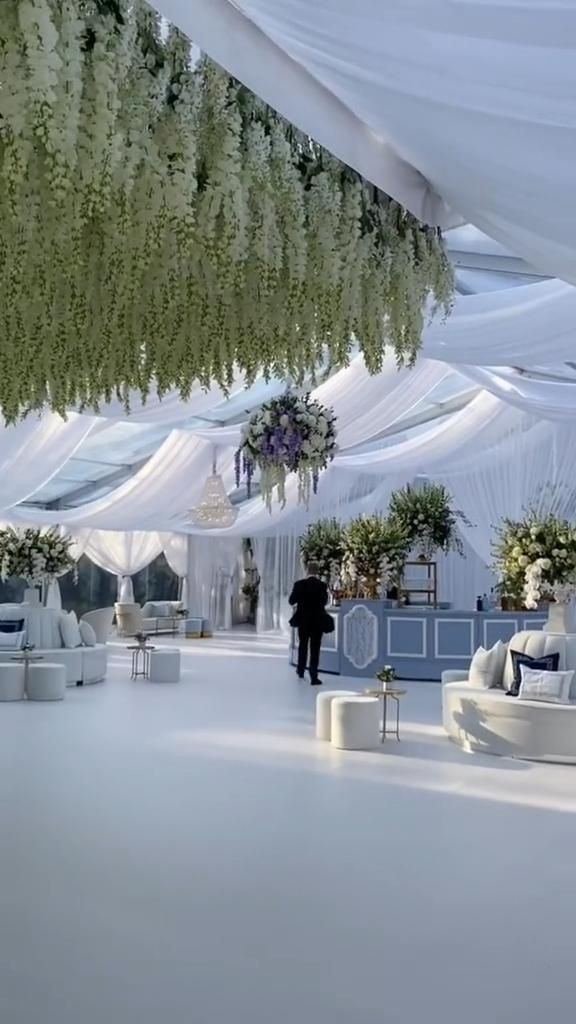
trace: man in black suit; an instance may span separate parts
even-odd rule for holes
[[[309,671],[312,685],[321,685],[321,681],[318,677],[318,669],[322,637],[324,629],[325,610],[328,599],[328,590],[326,585],[318,576],[318,566],[311,562],[307,568],[307,578],[296,581],[289,599],[289,603],[296,606],[296,611],[290,623],[298,628],[299,638],[298,665],[297,670],[299,678],[304,678],[309,653]]]

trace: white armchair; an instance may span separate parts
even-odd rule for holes
[[[108,608],[102,608],[90,611],[86,613],[82,616],[82,621],[89,623],[92,627],[96,636],[97,643],[107,643],[111,632],[114,615],[114,607]]]
[[[144,631],[142,612],[141,607],[137,604],[117,602],[114,607],[118,632],[120,636],[128,637]]]

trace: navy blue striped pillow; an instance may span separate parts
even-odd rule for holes
[[[24,618],[19,620],[0,620],[0,632],[7,633],[22,632],[24,628]]]

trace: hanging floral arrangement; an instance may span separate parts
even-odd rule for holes
[[[334,457],[336,450],[336,418],[333,411],[308,397],[299,397],[289,392],[263,405],[251,417],[244,429],[242,444],[236,453],[236,481],[238,487],[245,476],[249,497],[255,472],[259,471],[260,490],[269,510],[271,510],[274,491],[283,507],[286,501],[285,489],[288,473],[295,473],[298,477],[298,501],[308,504],[312,492],[316,493],[320,474]]]
[[[576,592],[576,528],[571,524],[552,515],[541,516],[534,512],[528,512],[524,518],[518,521],[505,518],[498,529],[494,549],[494,566],[499,579],[499,588],[502,594],[531,609],[537,608],[540,602],[553,600],[562,603],[570,601]]]
[[[389,516],[409,538],[411,548],[419,549],[421,556],[429,560],[438,550],[447,553],[452,550],[462,555],[463,547],[458,525],[471,525],[462,511],[454,508],[452,497],[444,485],[433,483],[425,483],[417,487],[409,485],[392,493],[389,505]]]
[[[24,579],[30,586],[40,586],[73,570],[76,574],[76,561],[72,553],[73,540],[60,534],[55,528],[46,530],[33,528],[19,529],[8,527],[0,530],[0,577],[3,582],[10,578]]]
[[[438,230],[424,226],[389,198],[296,129],[209,59],[192,55],[189,40],[140,0],[2,0],[0,26],[0,223],[0,408],[8,421],[44,404],[62,413],[72,406],[96,408],[102,400],[177,388],[185,399],[195,383],[228,386],[239,368],[250,384],[259,372],[300,380],[323,360],[344,366],[354,343],[360,346],[370,373],[380,370],[386,343],[395,350],[399,363],[413,363],[419,348],[426,304],[450,310],[454,281]]]

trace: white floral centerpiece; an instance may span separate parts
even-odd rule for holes
[[[531,511],[523,520],[517,521],[505,518],[500,526],[494,548],[495,567],[500,579],[499,587],[503,594],[523,604],[529,609],[535,609],[543,602],[569,603],[576,592],[576,528],[566,521],[551,515],[540,517]]]
[[[286,478],[289,473],[298,474],[298,501],[308,504],[311,493],[317,491],[319,476],[336,454],[336,418],[332,410],[307,397],[300,398],[289,392],[265,404],[251,416],[244,430],[242,443],[236,453],[236,481],[238,487],[244,475],[249,497],[256,469],[259,469],[261,493],[270,511],[275,490],[282,505],[286,502],[285,492]]]
[[[32,528],[20,529],[6,527],[0,531],[0,577],[4,582],[9,578],[23,579],[31,587],[40,587],[72,570],[76,571],[76,561],[72,554],[73,539],[61,535],[56,529],[45,530]]]

